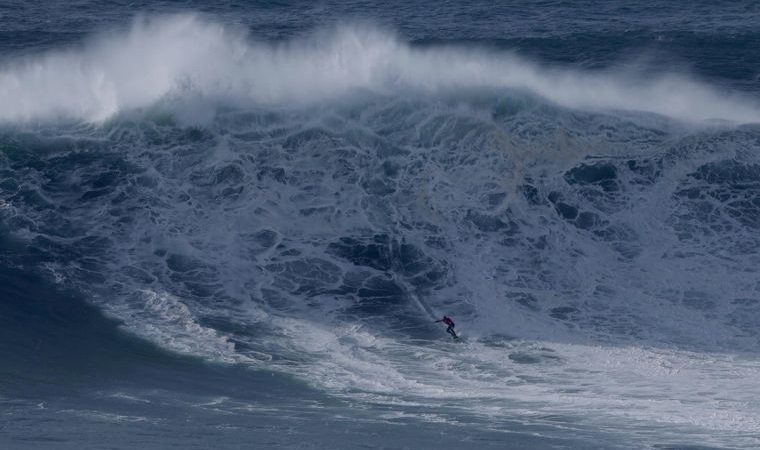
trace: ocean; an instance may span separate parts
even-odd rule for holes
[[[34,2],[0,1],[0,448],[7,449],[632,449],[669,450],[752,449],[760,447],[760,9],[755,2],[555,1],[487,2],[102,1]],[[438,319],[452,317],[462,338],[453,341]]]

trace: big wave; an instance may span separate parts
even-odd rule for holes
[[[706,85],[673,76],[648,81],[610,72],[591,74],[541,67],[503,53],[451,48],[414,48],[383,32],[349,26],[286,44],[252,43],[245,35],[192,16],[137,21],[128,34],[96,39],[81,49],[5,63],[0,80],[2,127],[0,138],[0,217],[4,229],[24,244],[25,251],[3,256],[7,265],[37,269],[65,288],[77,289],[129,331],[168,349],[213,361],[272,369],[294,375],[332,393],[375,404],[453,404],[483,417],[535,418],[594,411],[585,421],[613,428],[665,422],[675,432],[752,448],[758,408],[745,399],[757,390],[759,327],[760,132],[755,124],[692,123],[706,119],[753,123],[759,115],[750,100],[735,100]],[[467,342],[453,348],[433,321],[443,314],[453,315]]]
[[[241,30],[202,19],[194,14],[135,20],[130,30],[101,36],[78,48],[5,62],[0,69],[0,121],[11,122],[62,118],[100,122],[122,111],[147,107],[162,99],[173,96],[195,96],[207,102],[228,102],[258,105],[305,104],[326,101],[358,91],[393,94],[407,90],[430,93],[482,88],[509,88],[529,91],[559,105],[582,109],[643,111],[692,121],[719,120],[743,123],[760,121],[758,102],[740,94],[712,88],[682,75],[668,74],[647,78],[616,69],[590,73],[549,67],[529,62],[511,53],[457,47],[417,48],[402,42],[392,33],[364,25],[346,25],[315,33],[288,43],[254,42]]]

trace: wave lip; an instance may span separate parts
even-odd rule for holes
[[[209,101],[213,105],[220,101],[251,105],[298,104],[326,101],[360,89],[389,95],[412,91],[426,94],[475,88],[516,89],[529,91],[564,107],[581,109],[638,111],[659,114],[688,121],[721,120],[741,123],[760,122],[760,105],[735,93],[725,93],[681,75],[666,74],[650,79],[615,70],[592,73],[543,67],[508,53],[450,47],[416,48],[400,41],[395,35],[371,27],[348,25],[313,34],[310,38],[275,44],[254,43],[242,31],[185,14],[149,19],[136,19],[128,32],[96,38],[83,47],[5,63],[0,72],[0,122],[11,122],[65,118],[100,122],[122,111],[146,107],[168,97],[193,95]]]

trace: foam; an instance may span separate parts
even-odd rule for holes
[[[258,352],[250,352],[246,355],[237,352],[234,343],[226,336],[213,329],[199,324],[190,309],[177,297],[167,293],[156,292],[149,290],[143,290],[137,293],[138,302],[143,304],[142,309],[119,303],[113,303],[104,306],[124,321],[124,326],[131,332],[159,344],[163,347],[178,353],[201,357],[224,363],[242,363],[257,365],[260,361],[272,359],[270,355]]]
[[[378,337],[370,339],[365,331],[352,327],[342,327],[334,332],[313,323],[288,319],[289,323],[277,322],[288,334],[293,346],[315,357],[305,366],[294,370],[307,381],[338,396],[384,406],[393,411],[379,417],[387,420],[406,419],[454,421],[463,414],[482,418],[497,430],[501,420],[515,420],[530,424],[542,423],[549,416],[552,427],[565,422],[572,427],[601,427],[608,431],[634,433],[641,442],[677,441],[687,435],[701,443],[751,448],[759,440],[746,432],[758,428],[757,404],[745,400],[760,394],[756,380],[760,373],[760,363],[755,359],[744,359],[717,353],[699,353],[630,346],[604,346],[522,341],[515,340],[506,345],[494,346],[473,340],[455,345],[416,345]],[[533,364],[523,364],[508,357],[515,353],[553,356]],[[654,428],[660,430],[650,436],[646,431]],[[377,341],[379,345],[358,344]]]
[[[93,410],[73,409],[65,409],[58,412],[62,413],[71,414],[84,419],[96,420],[121,424],[131,424],[141,422],[145,422],[155,424],[162,422],[162,419],[153,418],[141,416],[125,415]]]
[[[46,120],[58,118],[101,122],[120,112],[148,107],[161,100],[181,98],[191,102],[178,110],[193,117],[208,117],[219,102],[252,105],[308,104],[337,98],[362,89],[386,95],[408,92],[431,93],[487,88],[527,90],[568,108],[641,111],[692,121],[715,119],[741,123],[760,121],[759,102],[739,93],[724,92],[679,74],[664,74],[646,78],[621,69],[598,72],[584,72],[549,67],[529,62],[510,53],[450,47],[414,48],[400,40],[394,34],[363,25],[347,25],[315,33],[300,40],[275,44],[254,42],[239,30],[188,14],[137,19],[129,31],[94,37],[85,46],[24,59],[5,61],[0,70],[0,122]]]

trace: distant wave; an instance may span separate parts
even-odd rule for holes
[[[739,123],[760,122],[760,106],[755,100],[743,98],[737,93],[724,92],[681,75],[665,74],[649,79],[620,70],[584,72],[546,67],[525,60],[509,53],[457,47],[415,48],[398,39],[394,34],[371,27],[350,25],[315,33],[308,38],[276,44],[254,42],[242,31],[191,14],[137,19],[128,32],[94,38],[81,48],[53,51],[44,55],[6,61],[0,67],[0,122],[14,122],[63,118],[99,122],[123,111],[147,107],[160,100],[176,96],[200,98],[203,104],[220,102],[258,105],[287,104],[307,104],[333,99],[358,90],[389,94],[408,91],[424,93],[486,88],[527,90],[561,106],[580,109],[642,111],[690,121],[721,120]]]

